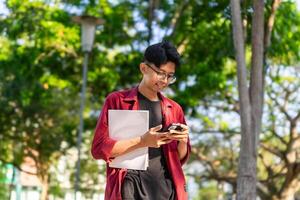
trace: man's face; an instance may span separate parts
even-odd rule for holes
[[[142,63],[143,67],[142,74],[143,72],[143,78],[145,83],[149,88],[150,89],[155,92],[158,92],[164,89],[174,80],[175,76],[174,77],[175,71],[175,64],[172,62],[167,62],[166,64],[162,64],[159,68],[154,65],[155,64],[147,63]]]

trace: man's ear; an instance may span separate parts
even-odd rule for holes
[[[142,74],[145,74],[147,70],[146,67],[146,66],[143,62],[141,63],[140,63],[139,67]]]

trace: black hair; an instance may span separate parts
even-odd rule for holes
[[[144,55],[144,60],[145,62],[149,62],[155,64],[155,66],[159,68],[162,64],[165,64],[170,61],[174,63],[176,67],[179,67],[180,65],[180,55],[177,50],[171,43],[167,41],[164,41],[159,43],[151,45],[150,46],[146,48]]]

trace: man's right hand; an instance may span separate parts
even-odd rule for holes
[[[148,132],[147,132],[142,136],[141,137],[141,145],[145,147],[150,147],[159,148],[160,146],[171,142],[173,140],[168,139],[167,134],[169,133],[167,132],[157,132],[162,129],[162,125],[158,125],[158,126],[150,128]]]
[[[111,156],[109,157],[113,158],[124,154],[132,151],[138,148],[145,147],[150,147],[159,148],[161,145],[169,143],[173,140],[169,139],[167,135],[170,132],[157,132],[162,129],[162,125],[160,125],[149,129],[143,136],[139,137],[132,138],[130,139],[117,141],[113,147],[111,151]]]

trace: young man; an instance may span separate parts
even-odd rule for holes
[[[109,163],[113,158],[141,147],[148,147],[149,157],[149,165],[146,171],[137,170],[110,168],[107,163],[107,182],[105,194],[105,200],[178,200],[187,200],[187,195],[185,179],[181,166],[187,161],[190,151],[188,132],[182,109],[177,103],[163,96],[160,92],[170,84],[174,83],[176,79],[175,74],[175,70],[180,64],[180,56],[175,47],[168,42],[163,42],[149,46],[144,53],[144,60],[139,67],[143,77],[139,85],[131,90],[113,92],[108,95],[98,120],[93,141],[91,150],[92,154],[95,159],[102,159]],[[108,128],[108,109],[133,110],[149,110],[149,123],[150,129],[142,136],[126,140],[116,141],[109,137]],[[181,131],[175,130],[167,130],[169,126],[174,123],[178,124],[182,129]]]

